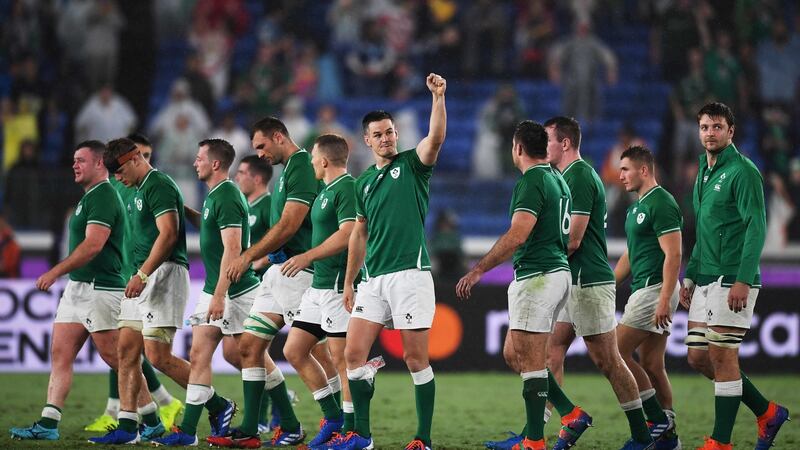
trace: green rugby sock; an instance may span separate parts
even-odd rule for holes
[[[522,373],[523,381],[523,389],[522,394],[525,405],[527,422],[525,433],[525,437],[535,441],[543,439],[543,432],[544,426],[543,413],[545,409],[547,401],[548,385],[548,378],[545,370]]]
[[[731,436],[736,417],[742,397],[743,385],[742,380],[737,380],[726,382],[715,382],[715,415],[714,428],[711,437],[715,440],[723,444],[727,444],[731,442]]]
[[[562,390],[549,369],[547,369],[548,379],[548,391],[547,395],[548,401],[553,404],[561,417],[565,416],[572,412],[575,406]]]

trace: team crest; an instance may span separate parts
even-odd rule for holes
[[[205,207],[203,215],[204,220],[208,218],[209,214],[209,209]]]
[[[398,167],[394,167],[390,172],[391,177],[394,179],[398,179],[398,178],[400,174],[400,168]]]
[[[81,214],[82,210],[82,203],[78,205],[75,211],[75,215],[77,216]]]
[[[722,180],[726,179],[726,173],[722,173],[720,176],[720,180]]]
[[[250,215],[248,216],[248,220],[250,227],[254,226],[257,220],[257,217],[254,215]]]
[[[328,201],[328,198],[326,197],[322,199],[320,207],[322,208],[320,209],[325,209],[327,205]]]
[[[137,210],[142,211],[143,207],[143,204],[142,199],[138,198],[135,201]]]
[[[646,216],[645,213],[639,213],[636,220],[637,222],[637,224],[642,224],[645,219]]]

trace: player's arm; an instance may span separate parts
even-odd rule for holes
[[[420,141],[416,149],[417,154],[421,162],[427,166],[431,166],[435,164],[440,150],[445,139],[447,118],[446,113],[445,102],[446,80],[440,76],[432,73],[427,76],[426,83],[428,88],[432,94],[432,104],[428,135]]]
[[[37,288],[41,290],[48,290],[58,278],[89,263],[102,249],[110,236],[111,228],[105,225],[93,223],[88,223],[85,231],[86,237],[70,254],[67,258],[57,264],[47,272],[39,277],[36,282]]]
[[[746,307],[749,289],[759,269],[760,258],[766,238],[766,220],[763,181],[760,174],[754,169],[745,168],[734,181],[733,191],[737,210],[745,226],[740,263],[737,273],[736,281],[729,291],[729,306],[731,310],[737,313]]]
[[[590,217],[589,215],[572,213],[571,216],[571,222],[568,247],[568,256],[571,256],[580,246],[588,225]]]
[[[220,262],[220,270],[215,290],[209,305],[206,320],[217,320],[223,316],[225,304],[225,298],[231,283],[226,274],[227,268],[242,251],[241,243],[242,229],[239,227],[228,227],[220,230],[221,239],[223,244],[223,253]]]
[[[344,282],[343,301],[348,312],[352,312],[352,308],[354,299],[354,288],[353,284],[362,266],[363,267],[366,254],[366,247],[368,236],[368,230],[366,218],[358,215],[351,231],[348,243],[348,256]]]
[[[538,217],[529,211],[515,211],[512,217],[511,226],[505,234],[499,238],[492,248],[465,276],[460,279],[456,287],[456,295],[464,300],[470,297],[471,289],[478,282],[483,274],[495,267],[512,256],[518,247],[524,244],[533,230]]]
[[[272,252],[276,251],[290,240],[300,227],[309,210],[309,205],[298,201],[287,201],[278,222],[272,227],[269,230],[260,241],[253,245],[239,256],[227,269],[227,275],[232,282],[238,281],[241,275],[254,260],[261,258]]]
[[[144,288],[146,277],[149,277],[168,257],[173,250],[178,240],[179,218],[178,214],[174,209],[163,213],[155,218],[155,222],[159,233],[155,241],[147,258],[134,276],[129,280],[125,295],[130,298],[138,297],[141,292]]]
[[[291,278],[304,269],[308,267],[314,262],[340,253],[348,248],[350,236],[354,226],[355,220],[341,222],[338,230],[332,234],[324,241],[319,245],[291,258],[284,263],[281,268],[282,274]]]
[[[662,287],[660,292],[654,320],[657,327],[661,327],[666,328],[671,322],[671,312],[670,301],[677,283],[680,269],[682,253],[682,234],[680,230],[666,233],[658,237],[659,245],[665,256],[662,271]]]
[[[615,279],[617,285],[620,285],[626,279],[630,276],[631,272],[628,250],[626,249],[622,255],[619,259],[614,269]]]
[[[198,211],[184,204],[184,211],[186,220],[194,226],[199,229],[201,225],[201,213]]]

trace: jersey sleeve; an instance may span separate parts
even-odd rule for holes
[[[592,211],[595,199],[597,195],[595,184],[590,182],[591,179],[589,174],[582,173],[578,173],[568,179],[567,183],[571,193],[572,199],[572,210],[571,214],[576,215],[581,215],[590,216]]]
[[[221,195],[214,204],[216,221],[220,230],[228,228],[241,228],[244,221],[248,214],[238,193],[232,185],[230,188],[220,193]]]
[[[736,280],[749,284],[752,284],[759,271],[759,263],[766,236],[766,221],[763,182],[761,175],[755,168],[748,167],[737,174],[733,181],[733,189],[737,209],[746,228],[740,262]]]
[[[119,214],[119,209],[111,206],[121,202],[114,188],[110,189],[97,190],[92,196],[91,201],[85,202],[87,216],[87,224],[95,224],[110,228],[115,227],[120,219]]]
[[[422,163],[415,149],[407,150],[408,158],[408,162],[413,172],[419,176],[423,178],[428,179],[431,177],[434,166],[429,166]]]
[[[526,212],[538,217],[544,204],[544,190],[541,182],[537,182],[524,176],[517,184],[513,201],[511,208],[512,215],[519,211]]]
[[[355,190],[354,194],[355,198],[355,211],[356,215],[362,217],[366,217],[365,209],[363,192],[364,180],[363,176],[356,180],[355,186]]]
[[[153,183],[148,186],[144,193],[145,200],[151,209],[152,214],[156,218],[168,212],[178,212],[179,199],[178,196],[180,195],[177,188],[167,183]]]
[[[354,221],[356,217],[356,210],[355,185],[352,181],[343,185],[341,189],[337,191],[336,198],[336,205],[337,223],[340,225],[345,222],[350,221]]]
[[[673,232],[680,231],[682,227],[682,216],[677,204],[667,198],[655,205],[655,208],[652,208],[653,222],[653,230],[657,237]]]
[[[286,201],[300,202],[310,207],[317,195],[319,190],[319,182],[315,177],[313,169],[310,164],[298,164],[290,167],[286,174]]]

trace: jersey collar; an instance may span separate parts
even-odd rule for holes
[[[140,184],[137,186],[137,190],[139,190],[141,189],[152,174],[158,170],[154,168],[151,168],[146,175]]]
[[[228,178],[226,178],[215,186],[215,187],[211,189],[207,195],[208,196],[209,196],[221,186],[227,182],[231,182],[232,181]]]
[[[641,197],[639,200],[639,202],[641,202],[652,193],[656,190],[660,188],[661,188],[661,186],[657,184],[649,190],[643,195]]]
[[[269,195],[269,192],[265,192],[254,200],[252,203],[249,203],[249,206],[254,206],[260,202]]]
[[[569,170],[575,165],[578,163],[583,161],[583,159],[581,158],[579,158],[569,164],[564,170],[561,175],[566,174],[566,172]]]
[[[90,188],[84,195],[87,195],[92,192],[99,187],[104,183],[110,183],[108,179],[106,179],[99,182]]]
[[[330,184],[326,185],[325,190],[329,190],[328,189],[336,184],[344,178],[350,175],[348,174],[350,173],[345,173],[332,180]]]

